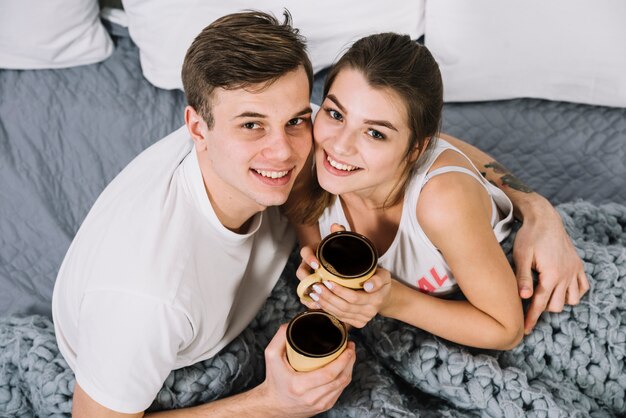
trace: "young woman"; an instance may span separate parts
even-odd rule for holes
[[[322,308],[350,325],[362,328],[376,313],[400,320],[452,341],[470,346],[494,349],[510,349],[519,343],[524,333],[524,319],[515,276],[499,244],[509,233],[513,210],[510,200],[498,188],[486,181],[463,153],[438,136],[443,102],[443,89],[439,68],[427,48],[412,41],[408,36],[388,33],[369,36],[357,41],[328,73],[324,93],[324,99],[314,125],[315,146],[313,175],[294,190],[287,214],[297,226],[304,260],[297,273],[301,280],[318,266],[313,250],[321,238],[341,227],[361,233],[371,239],[379,252],[379,267],[375,276],[366,283],[365,292],[351,290],[329,282],[311,287],[312,303],[304,302],[310,308]]]

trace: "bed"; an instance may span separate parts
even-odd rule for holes
[[[535,331],[517,349],[504,353],[475,350],[455,345],[393,321],[378,318],[352,336],[359,349],[353,380],[334,408],[323,415],[336,417],[473,416],[625,416],[626,408],[626,108],[527,98],[445,104],[443,131],[478,145],[557,206],[584,262],[593,288],[578,307],[568,307],[561,313],[543,315]],[[111,56],[102,62],[62,69],[0,70],[0,416],[70,416],[73,376],[56,347],[49,304],[57,270],[80,223],[103,188],[135,155],[183,124],[184,93],[155,87],[142,74],[139,51],[127,28],[111,22],[104,22],[115,46]],[[293,290],[298,255],[294,252],[273,294],[252,324],[214,359],[172,372],[151,408],[157,410],[194,405],[244,390],[263,380],[263,349],[279,325],[302,310]],[[320,103],[324,70],[317,73],[312,101]],[[510,240],[504,246],[510,254]]]

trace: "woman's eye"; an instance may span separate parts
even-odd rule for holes
[[[327,111],[330,117],[338,121],[342,121],[343,119],[343,118],[342,114],[337,111],[333,109],[328,109]]]
[[[242,125],[245,129],[255,129],[259,127],[259,124],[255,122],[247,122]]]
[[[385,136],[380,132],[374,129],[368,129],[367,131],[368,135],[369,135],[374,138],[380,140],[385,139]]]

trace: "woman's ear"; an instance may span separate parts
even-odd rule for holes
[[[422,141],[421,148],[419,142],[414,146],[409,159],[410,163],[415,163],[418,159],[424,152],[427,149],[431,139],[431,137],[427,137]]]
[[[184,113],[185,124],[186,124],[188,131],[194,142],[196,148],[199,152],[206,147],[207,135],[208,131],[208,127],[206,123],[202,117],[194,108],[190,106],[186,106]]]

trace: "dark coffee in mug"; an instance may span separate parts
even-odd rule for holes
[[[289,343],[295,351],[308,357],[327,356],[340,348],[344,342],[345,338],[345,331],[341,328],[342,326],[338,320],[318,311],[308,311],[303,314],[295,318],[290,324],[287,332],[287,336]]]
[[[376,267],[377,257],[372,243],[365,236],[351,232],[340,231],[330,235],[321,243],[318,252],[318,257],[323,266],[332,273],[338,276],[346,278],[358,278],[368,274]]]
[[[297,294],[303,301],[313,302],[309,295],[309,287],[317,282],[330,281],[347,288],[356,289],[362,289],[365,282],[375,273],[378,260],[377,252],[372,242],[366,237],[358,233],[349,231],[337,231],[326,236],[317,247],[316,254],[321,266],[310,275],[300,281],[297,288]]]

